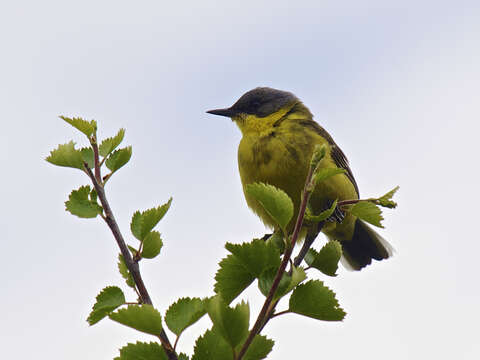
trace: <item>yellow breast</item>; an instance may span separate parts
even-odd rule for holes
[[[266,118],[245,117],[236,121],[242,131],[243,136],[238,149],[238,165],[245,196],[248,205],[262,220],[268,226],[274,229],[275,223],[259,203],[245,192],[246,185],[256,182],[261,182],[270,184],[281,189],[287,193],[294,203],[294,215],[288,227],[289,232],[293,227],[300,204],[300,196],[304,186],[311,158],[316,144],[325,144],[330,149],[328,141],[310,128],[301,125],[298,114],[285,115],[288,109],[281,114],[273,114]],[[310,204],[313,211],[318,213],[328,207],[336,199],[351,199],[357,197],[354,187],[345,175],[339,174],[317,185],[311,198]],[[329,150],[322,161],[322,167],[337,167],[330,155]],[[333,231],[336,225],[326,227],[325,231]],[[346,219],[348,223],[351,219]]]

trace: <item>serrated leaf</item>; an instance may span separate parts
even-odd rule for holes
[[[272,244],[277,248],[280,253],[283,253],[285,249],[285,244],[284,235],[280,232],[274,232],[266,241],[267,244]]]
[[[265,359],[272,349],[275,341],[269,339],[265,336],[260,335],[256,335],[247,350],[242,360],[260,360]]]
[[[274,296],[274,301],[279,299],[291,291],[300,283],[306,279],[306,275],[304,270],[300,267],[294,267],[291,275],[286,272],[284,272]],[[267,296],[272,286],[277,272],[277,268],[272,268],[265,271],[261,275],[258,280],[258,286],[263,295]]]
[[[87,121],[79,117],[69,118],[64,116],[60,116],[61,120],[62,119],[83,133],[88,137],[89,137],[95,132],[97,128],[97,124],[95,120]]]
[[[50,155],[46,159],[46,161],[58,166],[75,168],[83,170],[83,159],[81,151],[75,149],[75,144],[72,140],[69,143],[58,145],[58,147],[50,152]]]
[[[280,264],[280,253],[277,247],[271,242],[266,242],[260,239],[256,239],[249,243],[237,244],[226,243],[225,248],[238,258],[248,271],[254,276],[258,278],[264,270],[274,267],[278,268]]]
[[[82,160],[87,163],[89,168],[93,168],[94,166],[94,154],[93,149],[89,147],[84,147],[86,148],[81,148],[80,151],[82,155]]]
[[[268,184],[261,183],[247,184],[244,191],[250,196],[256,199],[277,224],[284,230],[290,221],[293,215],[293,203],[289,196],[282,190]]]
[[[207,306],[208,314],[214,325],[214,329],[221,335],[232,348],[235,348],[243,340],[247,337],[248,333],[250,312],[248,303],[244,303],[243,301],[232,308],[227,305],[220,296],[216,296],[207,301]]]
[[[172,201],[171,197],[168,202],[156,208],[149,209],[143,212],[142,213],[142,238],[144,238],[158,223],[164,216],[170,207]]]
[[[122,127],[114,137],[107,138],[103,140],[99,146],[99,154],[104,157],[105,157],[110,154],[113,150],[115,150],[122,141],[124,137],[125,131]]]
[[[305,221],[314,222],[319,222],[327,220],[334,212],[337,206],[337,200],[335,200],[332,204],[330,208],[321,212],[320,214],[316,215],[311,214],[309,209],[308,208],[305,214]]]
[[[311,170],[315,170],[320,162],[324,157],[326,153],[328,147],[324,144],[320,145],[321,144],[316,144],[313,151],[312,158],[310,164]]]
[[[149,334],[156,336],[160,335],[162,328],[162,318],[160,314],[152,305],[146,304],[140,305],[130,305],[126,308],[121,309],[109,315],[109,318],[124,325]]]
[[[389,208],[395,208],[397,205],[397,203],[392,200],[391,200],[396,192],[398,191],[399,187],[400,186],[396,186],[396,187],[384,195],[377,199],[379,205]]]
[[[191,360],[233,360],[233,352],[229,345],[224,339],[217,331],[211,330],[207,330],[203,335],[197,338],[194,349],[194,353]]]
[[[89,195],[91,201],[96,202],[97,202],[98,196],[96,191],[93,187]]]
[[[240,261],[240,260],[233,255],[228,255],[226,258],[222,259],[219,265],[220,267],[215,276],[215,280],[214,291],[222,297],[226,303],[230,303],[234,299],[255,280],[255,276],[250,273]]]
[[[130,227],[132,233],[137,239],[141,241],[143,240],[142,233],[143,220],[141,212],[137,210],[132,216]]]
[[[152,231],[146,235],[144,239],[143,244],[142,257],[146,258],[151,259],[155,257],[159,254],[161,249],[163,245],[163,243],[160,236],[160,233],[156,231]]]
[[[112,173],[116,172],[118,170],[126,164],[130,160],[132,153],[132,148],[133,147],[130,146],[117,150],[110,154],[108,158],[106,159],[105,163],[108,169],[110,169]]]
[[[69,196],[69,200],[65,202],[66,210],[72,214],[82,218],[94,218],[103,211],[102,207],[95,201],[90,200],[89,196],[91,191],[89,186],[83,186],[76,190],[72,191]]]
[[[133,278],[127,267],[124,259],[122,255],[123,254],[119,254],[118,259],[119,260],[118,264],[118,268],[120,273],[125,280],[127,285],[132,288],[135,289],[135,283]]]
[[[129,248],[129,249],[133,257],[134,256],[138,253],[138,250],[135,248],[129,245],[126,246]]]
[[[290,298],[289,305],[289,310],[293,312],[320,320],[331,321],[340,321],[345,317],[346,313],[340,308],[334,292],[327,287],[319,280],[311,280],[296,287]]]
[[[138,341],[134,344],[130,343],[120,349],[120,356],[115,358],[115,360],[168,360],[167,356],[160,344],[153,342],[147,343]]]
[[[193,324],[201,318],[206,312],[205,302],[199,298],[191,298],[187,297],[180,299],[169,307],[165,316],[165,321],[169,329],[178,336],[189,326]]]
[[[338,268],[338,263],[341,257],[342,253],[342,247],[340,243],[336,240],[332,240],[323,246],[319,253],[314,250],[315,249],[310,249],[307,254],[305,260],[309,266],[315,268],[319,270],[323,273],[329,276],[336,276],[336,272]]]
[[[111,312],[117,308],[125,303],[125,297],[123,291],[119,288],[115,286],[110,286],[105,288],[98,294],[96,298],[96,302],[93,307],[93,309],[89,316],[87,320],[90,325],[92,325],[98,322],[105,317]]]
[[[314,180],[315,184],[317,184],[333,176],[340,174],[345,173],[345,170],[341,168],[335,168],[337,167],[333,168],[320,168],[315,172],[314,176]]]
[[[381,209],[376,205],[368,201],[360,201],[354,205],[350,210],[351,214],[373,225],[378,227],[383,228],[381,221],[385,218],[383,218]]]
[[[171,197],[168,202],[156,208],[152,208],[141,212],[137,211],[133,214],[130,226],[132,234],[139,240],[143,241],[145,237],[158,223],[164,216],[170,207],[172,201]]]

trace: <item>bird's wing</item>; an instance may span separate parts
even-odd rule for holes
[[[339,146],[335,142],[328,132],[323,128],[319,124],[313,120],[303,120],[299,123],[302,125],[310,128],[327,140],[331,147],[331,156],[336,165],[340,168],[344,169],[347,173],[345,174],[354,186],[358,196],[360,196],[358,186],[356,182],[352,172],[349,166],[349,163],[347,158]]]

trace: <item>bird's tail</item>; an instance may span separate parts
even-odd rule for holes
[[[391,257],[393,253],[393,247],[382,237],[363,221],[357,218],[355,225],[354,233],[351,240],[342,242],[343,252],[342,263],[346,268],[354,270],[360,270],[371,263],[372,259],[381,260]]]

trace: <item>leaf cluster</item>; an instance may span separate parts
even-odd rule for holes
[[[395,208],[398,204],[392,200],[393,197],[400,187],[398,186],[393,189],[382,196],[378,198],[371,198],[363,200],[358,200],[352,205],[342,206],[343,209],[350,212],[355,216],[375,226],[382,228],[384,227],[381,223],[384,219],[382,213],[381,207],[391,208]]]
[[[129,343],[120,349],[120,353],[116,360],[145,359],[171,359],[172,351],[175,357],[181,360],[241,359],[254,360],[265,359],[272,349],[275,342],[260,334],[261,327],[273,317],[287,313],[294,313],[324,321],[342,321],[346,314],[340,306],[335,293],[321,281],[310,277],[309,270],[313,270],[315,275],[337,276],[338,264],[342,254],[342,245],[337,241],[329,241],[318,251],[313,248],[308,249],[303,263],[290,260],[303,220],[310,225],[330,220],[334,212],[339,209],[346,211],[370,223],[381,227],[382,214],[379,206],[393,208],[397,205],[392,199],[398,187],[378,198],[342,202],[334,201],[330,207],[319,214],[312,214],[308,206],[309,196],[317,184],[331,177],[344,173],[344,169],[332,168],[322,165],[328,150],[327,144],[315,148],[302,197],[303,211],[299,211],[298,218],[293,219],[294,209],[293,201],[284,191],[269,184],[257,183],[247,185],[244,191],[261,205],[276,225],[277,230],[268,240],[256,239],[240,244],[226,243],[227,256],[220,261],[218,270],[215,275],[214,295],[208,298],[190,297],[179,298],[167,310],[164,315],[151,304],[144,301],[141,294],[142,287],[138,285],[138,266],[141,259],[153,259],[160,254],[163,243],[160,233],[154,229],[170,208],[172,199],[157,207],[133,213],[130,224],[131,233],[138,243],[134,246],[125,244],[118,258],[118,270],[126,283],[138,296],[137,301],[127,302],[124,292],[118,286],[106,286],[98,295],[87,320],[91,326],[105,318],[158,338],[160,342],[143,342]],[[93,182],[94,188],[87,185],[72,191],[65,205],[67,212],[82,218],[94,218],[99,215],[110,224],[114,219],[108,204],[104,198],[104,188],[110,177],[131,160],[132,147],[117,148],[124,139],[125,129],[120,129],[116,135],[97,142],[97,122],[61,116],[63,120],[87,137],[90,146],[77,149],[73,141],[60,145],[45,159],[54,165],[79,169],[87,174]],[[207,314],[212,326],[198,337],[191,357],[183,353],[177,354],[176,348],[182,333]],[[233,301],[254,282],[265,297],[264,307],[252,327],[250,323],[250,308],[248,302],[242,300],[233,305]],[[177,337],[172,348],[165,345],[165,328]],[[281,299],[287,299],[288,307],[282,311],[277,311],[276,306]],[[287,232],[293,220],[296,225],[293,235]],[[105,176],[101,176],[103,164],[109,171]]]

